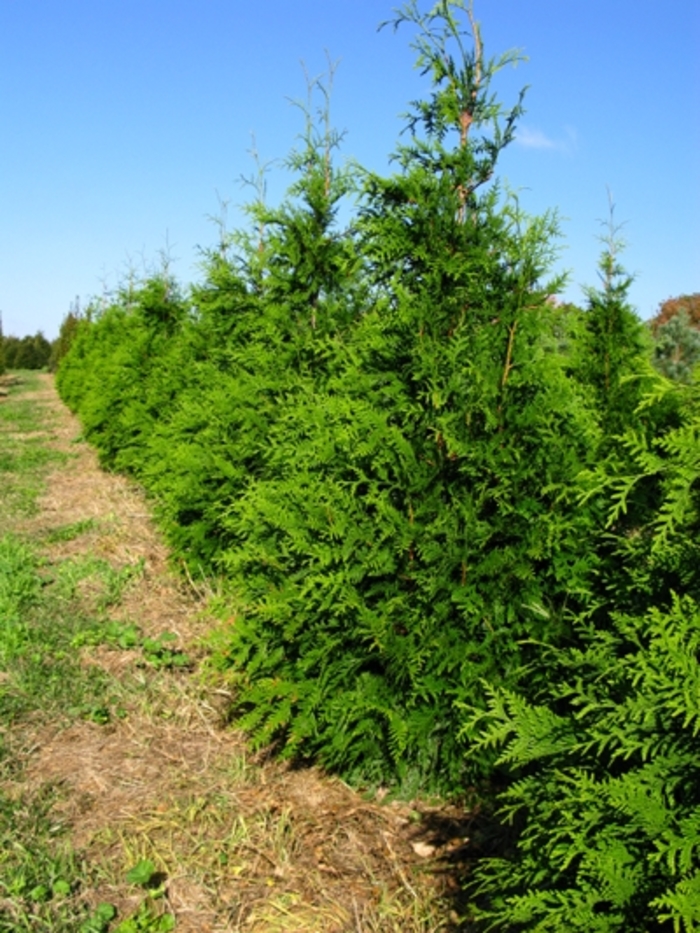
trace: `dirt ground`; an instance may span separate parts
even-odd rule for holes
[[[118,878],[140,858],[151,858],[166,879],[168,908],[176,916],[178,933],[293,931],[407,931],[455,930],[456,876],[470,832],[470,815],[448,806],[370,800],[314,768],[295,769],[248,751],[244,736],[225,723],[226,689],[197,671],[153,670],[138,663],[138,652],[100,647],[86,648],[84,663],[101,665],[123,684],[127,715],[104,725],[83,721],[40,727],[28,739],[23,781],[34,787],[53,781],[63,788],[56,816],[69,825],[71,842],[104,871],[90,899],[118,904],[122,915],[137,904],[136,894]],[[134,621],[148,636],[171,631],[195,660],[202,657],[201,640],[213,623],[206,610],[206,593],[174,573],[142,492],[125,478],[101,471],[94,451],[80,439],[80,425],[58,399],[50,376],[44,375],[36,398],[47,410],[53,445],[70,457],[50,474],[37,514],[24,521],[22,530],[46,541],[49,532],[79,521],[91,523],[74,540],[45,545],[52,560],[90,554],[120,567],[142,561],[143,570],[129,585],[113,616]]]

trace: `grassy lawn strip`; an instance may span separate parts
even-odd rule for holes
[[[106,560],[70,559],[52,563],[40,555],[37,544],[12,530],[0,535],[0,933],[77,933],[104,933],[109,929],[125,933],[155,933],[174,929],[174,918],[161,910],[162,891],[150,884],[154,870],[141,863],[139,875],[124,881],[145,888],[137,913],[113,926],[117,911],[110,903],[88,906],[84,893],[99,883],[99,870],[71,847],[67,839],[68,828],[54,811],[64,792],[59,783],[46,782],[37,789],[23,786],[23,765],[29,753],[25,738],[44,722],[62,727],[78,719],[104,724],[124,714],[122,686],[96,664],[84,663],[79,647],[108,642],[115,637],[114,624],[104,612],[119,601],[128,582],[141,571],[138,565],[115,569]],[[0,516],[4,528],[21,527],[22,519],[34,513],[48,468],[67,460],[65,455],[45,446],[49,437],[40,405],[15,393],[37,386],[29,376],[0,407]],[[93,528],[88,521],[60,528],[47,535],[48,541],[67,541]],[[136,628],[132,627],[130,647],[143,647]]]

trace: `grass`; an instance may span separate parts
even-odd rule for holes
[[[58,790],[46,785],[37,794],[14,797],[4,791],[0,795],[0,932],[7,933],[44,930],[54,933],[75,933],[79,923],[86,919],[85,908],[75,895],[80,882],[89,877],[89,869],[65,842],[65,827],[52,818],[52,809],[58,796]]]
[[[109,562],[88,557],[52,563],[39,553],[38,545],[11,531],[0,536],[0,933],[38,933],[106,933],[117,913],[111,905],[89,906],[84,892],[98,881],[97,872],[67,841],[67,826],[54,812],[64,793],[60,786],[47,781],[33,791],[22,786],[22,762],[27,756],[25,733],[48,721],[59,727],[79,718],[103,725],[123,714],[124,689],[96,665],[85,665],[76,647],[89,631],[93,641],[102,641],[99,630],[109,631],[110,620],[99,614],[119,602],[129,581],[141,571],[140,565],[115,568]],[[36,512],[48,469],[67,461],[67,456],[46,446],[50,435],[40,406],[19,394],[37,389],[37,379],[28,376],[0,407],[0,471],[4,491],[0,511],[4,526],[21,525],[21,519]],[[112,927],[121,933],[155,933],[173,928],[163,911],[152,909],[150,896],[138,907],[134,917]],[[72,540],[95,527],[89,519],[61,527],[45,536],[50,543]],[[80,585],[94,594],[88,601]]]
[[[241,737],[221,727],[226,712],[216,713],[217,694],[226,707],[225,687],[198,677],[196,667],[202,651],[193,637],[181,635],[196,615],[192,606],[184,617],[177,583],[165,578],[167,555],[156,561],[157,541],[122,516],[141,515],[143,505],[126,498],[96,507],[104,474],[90,474],[84,446],[55,441],[56,408],[48,412],[34,395],[41,384],[29,378],[0,404],[0,450],[10,453],[3,464],[0,517],[0,933],[181,933],[209,930],[255,933],[340,933],[436,933],[454,928],[439,890],[405,838],[416,827],[412,808],[368,802],[342,784],[312,770],[296,770],[251,754]],[[89,516],[75,509],[77,470],[91,504]],[[61,509],[61,477],[67,477],[70,507]],[[49,512],[40,496],[48,481],[52,485]]]
[[[97,722],[108,722],[114,709],[118,710],[119,690],[104,671],[93,665],[84,665],[75,647],[87,631],[95,634],[101,623],[85,613],[84,608],[71,592],[67,598],[61,566],[53,583],[41,572],[47,570],[36,553],[16,536],[6,535],[0,539],[0,667],[3,682],[0,688],[0,720],[5,728],[29,716],[52,717],[54,721],[84,717]],[[114,588],[111,575],[105,583],[98,573],[91,581],[97,590],[112,593]]]
[[[36,373],[24,373],[18,385],[13,384],[9,390],[9,398],[0,403],[0,435],[2,442],[0,449],[0,482],[2,489],[0,500],[0,527],[6,527],[8,522],[16,516],[32,514],[36,508],[36,501],[43,488],[43,478],[50,466],[66,459],[66,454],[52,449],[47,444],[50,433],[46,419],[41,409],[26,393],[37,390],[39,383]]]

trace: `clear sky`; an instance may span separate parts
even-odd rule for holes
[[[251,132],[263,161],[286,157],[303,125],[289,99],[306,96],[301,60],[313,76],[326,68],[326,51],[339,63],[333,95],[333,122],[346,133],[341,154],[383,172],[400,135],[402,111],[427,86],[414,69],[410,28],[376,30],[398,3],[383,0],[0,0],[0,302],[5,332],[20,336],[40,329],[52,339],[76,295],[84,302],[121,282],[129,269],[146,270],[167,250],[178,278],[187,284],[198,276],[199,248],[214,245],[219,201],[229,201],[229,227],[244,223],[236,208],[249,198],[239,179],[251,173]],[[607,187],[611,190],[628,245],[622,259],[636,278],[630,296],[642,319],[650,317],[664,298],[700,290],[700,2],[694,0],[474,0],[488,56],[519,47],[530,59],[502,76],[498,89],[507,104],[524,84],[530,85],[518,139],[504,155],[500,172],[531,213],[557,207],[562,217],[562,266],[572,271],[566,298],[582,303],[581,285],[595,284],[601,220],[607,216]],[[284,174],[273,169],[268,185],[271,202],[284,191]]]

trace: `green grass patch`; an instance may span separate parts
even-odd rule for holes
[[[84,601],[92,604],[97,611],[101,612],[120,603],[128,584],[142,575],[144,568],[143,560],[117,567],[113,566],[109,561],[89,555],[85,555],[60,562],[53,568],[50,581],[59,600],[73,600],[82,595]]]
[[[46,536],[47,543],[53,543],[68,542],[76,539],[82,535],[97,528],[99,523],[93,519],[84,519],[79,521],[61,526],[50,531]]]
[[[66,460],[68,455],[47,446],[47,419],[45,409],[25,393],[39,386],[36,377],[23,378],[22,383],[11,387],[10,396],[0,404],[0,482],[2,486],[2,495],[0,499],[0,523],[6,527],[13,518],[34,514],[36,507],[36,501],[43,488],[43,480],[49,468]]]
[[[163,910],[164,885],[161,876],[154,880],[155,869],[147,862],[140,863],[125,874],[125,882],[143,888],[144,896],[136,911],[113,926],[118,911],[112,904],[102,903],[93,909],[86,904],[85,893],[99,882],[99,870],[81,854],[74,851],[66,841],[66,828],[55,816],[55,805],[61,794],[60,788],[44,784],[36,794],[14,797],[0,791],[0,933],[108,933],[168,933],[175,928],[174,917]]]
[[[51,814],[60,791],[45,784],[38,793],[15,798],[0,792],[0,933],[13,933],[43,931],[47,933],[74,933],[89,915],[79,895],[80,887],[91,875],[90,867],[65,843],[65,828]]]
[[[47,580],[43,573],[45,565],[36,553],[16,536],[6,535],[0,538],[0,670],[2,674],[0,685],[0,725],[6,728],[28,714],[42,714],[56,717],[87,718],[100,722],[109,721],[113,707],[118,710],[118,689],[106,673],[94,665],[82,664],[75,644],[83,631],[95,629],[99,622],[82,612],[75,594]],[[115,586],[109,582],[103,589],[105,595],[114,594]]]
[[[81,661],[81,647],[103,644],[128,647],[143,652],[144,661],[160,667],[179,665],[179,656],[164,639],[151,642],[138,632],[128,640],[129,626],[106,618],[108,609],[119,604],[129,583],[143,572],[143,561],[116,568],[106,560],[88,556],[52,563],[43,558],[36,547],[16,533],[0,535],[0,839],[0,933],[164,933],[174,928],[174,918],[164,910],[158,891],[144,891],[144,898],[132,916],[118,917],[116,908],[107,902],[90,909],[85,896],[99,881],[97,869],[67,843],[66,828],[55,815],[62,788],[45,784],[38,790],[19,793],[22,757],[17,753],[26,723],[83,719],[102,724],[123,715],[124,687],[98,666]],[[0,523],[10,528],[25,516],[33,514],[49,467],[68,459],[48,447],[43,406],[21,396],[38,380],[27,379],[12,388],[12,394],[0,407]],[[90,518],[59,527],[43,538],[48,544],[73,540],[98,525]]]
[[[164,910],[163,888],[145,889],[141,903],[131,916],[118,917],[114,905],[103,903],[93,910],[86,905],[86,893],[98,884],[97,869],[68,845],[64,824],[55,815],[55,805],[61,794],[61,788],[44,784],[38,791],[16,794],[21,767],[16,751],[25,722],[85,719],[101,724],[126,714],[121,705],[126,691],[97,665],[81,663],[81,646],[104,644],[141,650],[145,660],[157,666],[176,666],[175,653],[165,640],[145,640],[136,626],[93,615],[84,607],[104,609],[119,602],[129,581],[142,570],[140,563],[116,569],[106,561],[93,558],[71,559],[52,565],[18,535],[4,534],[0,542],[0,789],[0,933],[44,933],[166,933],[174,928],[174,918]],[[125,882],[148,888],[139,875]]]

